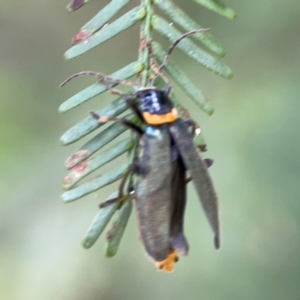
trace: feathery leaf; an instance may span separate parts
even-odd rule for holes
[[[201,90],[196,87],[179,67],[171,60],[169,60],[168,64],[165,69],[170,76],[182,89],[203,111],[209,115],[213,114],[213,108],[211,104],[207,101],[204,95]],[[153,51],[155,56],[159,63],[161,63],[166,53],[163,49],[161,45],[154,41],[153,46]]]
[[[133,77],[144,88],[152,75],[159,75],[154,82],[155,87],[163,88],[168,80],[163,74],[154,73],[159,69],[156,63],[163,64],[166,53],[158,43],[152,41],[152,28],[165,38],[172,43],[181,37],[181,32],[156,14],[154,10],[154,4],[171,19],[174,23],[185,31],[194,31],[202,27],[171,0],[141,0],[141,5],[130,10],[111,23],[107,24],[118,12],[128,4],[131,0],[111,0],[107,5],[79,30],[73,39],[73,45],[65,54],[65,59],[71,59],[81,55],[111,39],[140,21],[140,41],[137,60],[110,75],[112,77],[121,80],[127,80]],[[74,201],[118,180],[128,174],[129,166],[137,159],[139,137],[133,133],[131,137],[114,144],[108,149],[90,158],[95,153],[128,129],[119,123],[115,122],[88,140],[77,152],[70,156],[66,162],[66,168],[72,171],[64,178],[62,185],[66,191],[61,195],[64,202]],[[132,202],[129,194],[121,198],[125,202],[113,201],[98,212],[82,242],[83,247],[88,248],[94,244],[109,222],[117,209],[120,209],[113,225],[107,236],[106,255],[110,257],[116,254],[128,220],[132,210]],[[193,35],[179,42],[178,47],[185,54],[204,67],[222,77],[230,78],[234,75],[229,67],[212,55],[225,56],[225,50],[219,41],[209,32],[204,32]],[[195,86],[177,64],[170,60],[165,67],[166,72],[189,97],[208,115],[213,114],[213,108],[199,88]],[[91,133],[103,125],[89,115],[67,131],[61,137],[62,145],[69,145]],[[74,95],[60,105],[59,112],[64,113],[107,91],[107,87],[102,83],[98,82],[93,84]],[[126,152],[128,153],[128,162],[84,183],[76,185],[85,177]],[[125,112],[128,108],[124,97],[119,97],[103,108],[97,111],[97,115],[115,117]],[[236,18],[235,12],[221,3],[220,0],[193,0],[201,5],[230,19]],[[171,98],[178,109],[179,115],[185,118],[189,118],[189,113],[178,100],[172,91]],[[89,0],[73,0],[67,7],[68,11],[74,11],[83,6]],[[206,145],[202,132],[193,139],[203,152]],[[129,186],[134,185],[136,179],[132,174],[127,178]],[[125,118],[137,124],[137,117],[131,114]],[[210,53],[203,50],[197,45],[199,41]],[[114,192],[108,199],[116,199],[118,192]],[[119,84],[115,82],[109,81],[111,88]],[[84,73],[77,73],[74,77],[88,74]]]
[[[82,242],[82,246],[87,249],[89,248],[95,243],[102,233],[107,225],[119,206],[119,202],[117,202],[102,208],[100,210],[95,217],[90,226]],[[113,198],[117,197],[117,192],[115,192],[109,196],[107,200],[113,199]]]
[[[128,170],[128,164],[125,163],[117,167],[98,177],[80,185],[71,190],[64,192],[61,197],[64,202],[71,202],[83,197],[104,187],[118,180],[123,177]]]
[[[213,11],[227,18],[232,20],[237,17],[235,11],[228,7],[227,7],[218,0],[192,0],[195,1],[197,3],[202,5],[208,9]]]
[[[93,117],[89,116],[84,119],[75,125],[63,134],[60,139],[63,145],[68,145],[77,141],[98,128],[105,124],[103,123],[99,123]],[[128,108],[122,96],[121,98],[118,98],[111,103],[100,110],[96,111],[97,114],[101,116],[111,116],[115,117],[124,112],[128,109]]]
[[[206,52],[200,49],[197,45],[187,38],[179,43],[177,47],[184,53],[204,67],[218,75],[225,78],[229,79],[233,77],[232,70],[228,66],[224,64],[214,57]],[[152,20],[153,28],[160,34],[167,39],[172,43],[182,35],[180,32],[159,16],[153,16]]]
[[[170,0],[155,0],[155,4],[167,15],[170,17],[172,21],[182,27],[187,32],[199,29],[203,27],[197,23],[182,10]],[[205,33],[198,34],[191,37],[199,41],[208,49],[217,55],[223,57],[226,52],[221,44],[212,34],[208,32],[203,32]]]
[[[82,31],[87,31],[90,35],[97,31],[108,22],[110,21],[113,16],[117,13],[131,1],[132,0],[113,0],[107,4],[100,12],[81,28]]]
[[[97,96],[101,94],[107,90],[105,86],[99,83],[96,83],[76,94],[61,104],[59,108],[59,113],[64,113],[76,107]],[[120,79],[127,79],[133,76],[142,71],[143,65],[139,62],[133,62],[119,70],[109,76]],[[116,83],[112,83],[112,86],[116,86]]]
[[[107,242],[105,248],[105,252],[107,257],[113,257],[117,252],[122,238],[128,221],[132,211],[132,202],[131,200],[127,200],[122,206],[118,213],[116,220],[112,223],[112,228],[107,232],[106,237]]]
[[[102,29],[90,37],[82,43],[76,44],[65,53],[65,59],[69,60],[70,59],[77,57],[83,54],[108,40],[134,25],[144,17],[146,12],[144,7],[139,6],[134,8],[112,23]]]
[[[122,125],[121,124],[116,122],[111,125],[104,130],[102,131],[91,139],[80,148],[75,154],[75,155],[78,153],[82,153],[73,163],[69,161],[71,160],[72,161],[74,154],[69,158],[67,159],[66,164],[67,169],[73,168],[73,167],[93,154],[102,148],[121,134],[127,130],[127,128]],[[125,118],[132,121],[136,120],[135,116],[132,114],[125,116]]]
[[[112,147],[107,150],[103,152],[91,159],[87,161],[82,161],[78,166],[74,167],[70,173],[63,179],[62,185],[64,190],[68,190],[75,186],[79,181],[85,177],[116,158],[123,154],[129,150],[133,147],[133,142],[131,138],[127,138],[112,146]]]

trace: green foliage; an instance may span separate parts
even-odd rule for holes
[[[85,248],[89,248],[96,242],[98,238],[104,230],[107,225],[112,217],[116,211],[119,205],[117,202],[113,204],[105,207],[100,210],[95,217],[90,226],[82,242],[83,247]],[[116,197],[117,193],[116,192],[109,196],[107,200],[109,200]]]
[[[140,45],[137,60],[110,75],[111,77],[126,80],[137,76],[140,86],[146,86],[148,80],[153,73],[151,69],[151,56],[150,49],[144,45],[150,44],[156,63],[161,64],[164,59],[166,52],[161,45],[151,39],[153,29],[169,42],[174,43],[183,33],[154,11],[155,6],[164,13],[180,28],[186,32],[203,28],[170,0],[142,0],[140,5],[130,10],[107,26],[107,23],[131,0],[112,0],[93,18],[81,28],[74,38],[74,44],[65,54],[66,59],[75,58],[102,44],[135,24],[140,23]],[[66,167],[72,171],[63,179],[63,187],[65,191],[62,196],[63,202],[71,202],[97,190],[122,178],[128,169],[128,165],[133,161],[137,154],[137,140],[134,136],[124,139],[105,151],[92,158],[89,157],[111,142],[127,129],[121,125],[117,123],[111,125],[88,141],[74,154],[67,160]],[[226,54],[220,42],[209,32],[202,32],[185,39],[178,44],[178,49],[200,65],[220,76],[228,79],[233,77],[231,69],[214,56],[222,57]],[[109,232],[106,253],[109,257],[115,255],[131,212],[131,201],[124,201],[101,209],[95,218],[83,242],[85,248],[91,247],[100,235],[117,209],[120,209],[118,216],[112,228]],[[165,68],[166,72],[186,94],[193,101],[208,115],[213,114],[213,108],[199,88],[195,86],[189,78],[174,61],[170,60]],[[97,82],[76,94],[60,105],[59,112],[64,113],[107,91],[107,86]],[[102,126],[90,115],[63,134],[61,141],[63,145],[74,143]],[[100,176],[80,185],[77,185],[83,178],[126,152],[128,153],[128,163],[115,168]],[[234,11],[222,4],[217,0],[193,0],[197,3],[221,15],[231,19],[235,17]],[[115,117],[126,111],[127,107],[124,100],[120,97],[96,113],[99,115]],[[75,11],[89,1],[83,0],[73,0],[67,7],[68,11]],[[199,135],[194,142],[205,149],[205,142],[203,136]],[[184,109],[172,93],[172,99],[180,111]],[[164,83],[160,78],[156,78],[154,85],[162,87]],[[133,115],[128,115],[127,119],[134,120]],[[198,44],[199,42],[206,50],[201,49]],[[116,86],[117,82],[111,85]]]
[[[124,232],[131,213],[132,211],[132,201],[126,201],[119,211],[118,215],[116,219],[112,224],[112,227],[108,232],[106,236],[107,241],[106,246],[106,255],[107,257],[111,257],[115,255],[116,254],[121,240]]]

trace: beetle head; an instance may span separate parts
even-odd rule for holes
[[[168,94],[163,90],[158,89],[154,88],[149,88],[147,89],[142,89],[138,91],[137,90],[136,96],[139,101],[139,107],[142,113],[146,112],[152,115],[164,115],[170,113],[174,107],[172,102],[168,96]]]

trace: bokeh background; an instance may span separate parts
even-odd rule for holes
[[[117,186],[110,186],[90,196],[67,205],[60,200],[60,181],[65,176],[64,161],[67,156],[79,148],[82,142],[66,147],[60,145],[59,138],[64,131],[86,116],[90,109],[98,109],[114,98],[105,94],[61,116],[56,112],[59,104],[84,87],[94,82],[93,78],[79,78],[60,91],[57,85],[74,72],[91,69],[111,73],[137,58],[138,25],[77,60],[63,61],[63,54],[70,46],[71,36],[109,1],[92,1],[77,12],[68,15],[64,9],[67,1],[1,0],[0,33],[1,37],[0,56],[0,194],[0,300],[93,300],[128,299],[277,300],[300,300],[300,211],[299,192],[300,162],[299,158],[300,102],[299,66],[300,62],[300,2],[296,0],[249,1],[227,0],[228,4],[238,12],[238,19],[230,21],[203,8],[191,1],[183,0],[175,1],[202,25],[213,28],[214,35],[220,39],[227,50],[224,61],[233,68],[236,77],[229,81],[217,77],[176,52],[174,57],[212,101],[215,107],[213,116],[207,117],[179,92],[179,96],[201,125],[208,144],[208,156],[216,159],[211,171],[220,199],[222,234],[222,248],[218,252],[213,249],[211,232],[194,192],[190,186],[185,228],[190,245],[190,254],[179,261],[173,274],[158,272],[146,258],[137,237],[135,213],[131,218],[117,255],[110,259],[103,256],[104,236],[89,250],[82,249],[80,242],[97,210],[97,203],[107,197]]]

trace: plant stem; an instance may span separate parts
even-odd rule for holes
[[[152,0],[141,0],[141,4],[145,7],[146,11],[146,15],[141,24],[140,35],[139,61],[143,63],[144,67],[139,77],[140,79],[138,83],[139,85],[144,87],[147,86],[148,81],[149,77],[150,61],[150,56],[149,49],[146,45],[152,41],[151,32],[151,20],[153,15]],[[135,133],[131,133],[135,144],[133,148],[129,151],[128,155],[128,159],[131,165],[135,160],[138,155],[139,143],[139,137]],[[135,185],[134,180],[135,177],[133,173],[129,175],[129,186]]]
[[[153,11],[152,4],[151,0],[141,0],[142,6],[143,4],[146,10],[146,15],[143,21],[142,21],[140,33],[140,39],[142,46],[142,48],[140,54],[140,61],[144,64],[144,68],[142,72],[141,83],[140,81],[141,86],[146,86],[149,76],[148,72],[150,67],[150,59],[149,50],[147,46],[147,44],[151,42],[152,39],[151,34],[151,20],[153,15]]]

